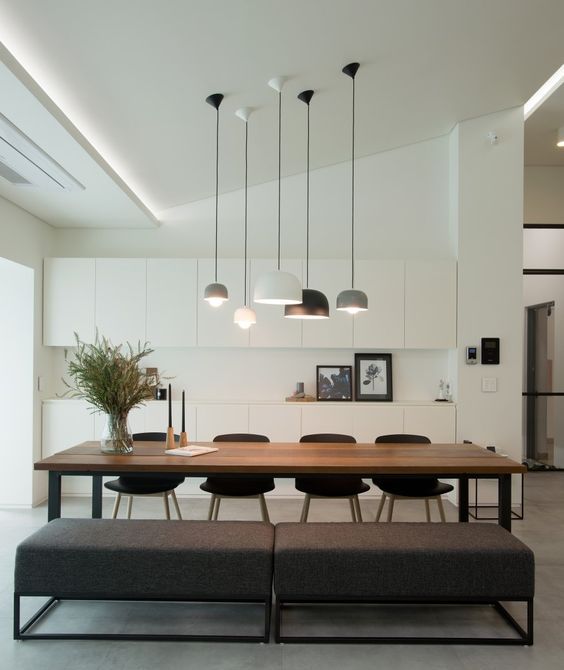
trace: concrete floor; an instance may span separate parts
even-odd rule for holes
[[[77,641],[38,641],[16,642],[12,641],[12,601],[14,552],[17,544],[46,521],[46,506],[33,509],[0,509],[0,669],[5,670],[65,670],[183,668],[214,670],[257,668],[282,670],[333,669],[361,670],[378,668],[451,670],[558,669],[564,668],[564,472],[528,474],[525,491],[525,520],[514,522],[514,533],[534,550],[536,557],[537,595],[535,601],[535,644],[532,648],[487,646],[389,645],[291,645],[262,644]],[[63,603],[45,623],[46,629],[53,625],[68,630],[141,630],[159,623],[160,631],[186,629],[187,610],[176,604],[156,605],[104,603]],[[508,631],[491,611],[477,608],[387,609],[366,614],[350,613],[351,631],[369,632],[375,620],[393,633],[400,629],[427,634],[487,633],[505,635]],[[241,631],[247,617],[234,616],[232,608],[212,605],[208,610],[198,610],[197,620],[208,630],[225,623]],[[312,501],[310,520],[349,520],[348,504],[344,501]],[[258,504],[254,501],[224,501],[220,518],[259,519]],[[272,522],[298,519],[301,505],[299,500],[269,499]],[[340,625],[332,612],[327,612],[313,624],[303,610],[294,620],[296,625],[311,625],[310,631],[335,630]],[[422,502],[399,502],[393,516],[399,520],[425,520]],[[185,519],[203,519],[207,512],[207,500],[182,499],[180,503]],[[133,516],[161,518],[162,508],[157,500],[136,499]],[[63,516],[88,516],[89,500],[84,498],[65,498],[63,505]],[[375,517],[376,499],[362,501],[365,520],[370,521]],[[446,502],[447,520],[456,521],[458,511]],[[249,623],[259,625],[260,613],[249,611]],[[104,516],[110,516],[112,499],[104,499]]]

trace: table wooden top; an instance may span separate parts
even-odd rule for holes
[[[174,472],[204,476],[214,474],[270,474],[276,476],[289,476],[307,474],[351,474],[369,476],[380,474],[433,474],[442,476],[468,474],[494,475],[526,472],[526,467],[507,457],[501,456],[474,444],[406,444],[364,443],[350,444],[328,443],[215,443],[196,442],[199,445],[216,447],[219,451],[195,457],[173,456],[164,453],[164,442],[135,442],[133,454],[125,455],[111,455],[100,452],[100,442],[84,443],[53,455],[34,464],[36,470],[85,473]]]

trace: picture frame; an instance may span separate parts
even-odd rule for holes
[[[353,396],[352,379],[352,365],[318,365],[316,368],[316,384],[317,392],[316,396],[318,401],[352,401]]]
[[[391,402],[393,398],[392,371],[392,355],[388,353],[382,354],[373,354],[355,353],[355,401],[378,401]]]

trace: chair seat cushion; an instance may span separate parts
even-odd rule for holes
[[[297,490],[310,495],[325,497],[341,497],[357,495],[365,492],[370,489],[369,485],[365,484],[360,477],[327,477],[313,478],[301,477],[295,479],[295,486]]]
[[[410,478],[392,477],[394,478],[374,478],[373,483],[377,485],[384,493],[405,497],[428,497],[439,496],[453,491],[454,486],[441,482],[435,478],[420,477]]]
[[[274,490],[275,486],[274,479],[266,477],[243,477],[239,478],[221,477],[209,477],[205,482],[200,485],[201,489],[211,494],[220,495],[231,497],[241,497],[254,496]]]
[[[172,490],[185,481],[184,477],[144,477],[120,477],[104,484],[106,488],[117,493],[137,495],[159,493]]]

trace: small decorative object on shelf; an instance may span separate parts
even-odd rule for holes
[[[321,366],[317,365],[317,401],[352,401],[352,366]]]
[[[154,384],[159,382],[158,373],[147,377],[147,371],[139,367],[140,361],[154,351],[145,344],[134,349],[128,342],[126,351],[122,351],[122,345],[113,345],[107,338],[96,335],[94,344],[85,344],[76,333],[77,349],[73,360],[68,365],[69,382],[63,380],[68,389],[65,395],[86,400],[95,410],[106,414],[106,425],[103,431],[101,441],[101,450],[106,453],[127,454],[133,452],[133,441],[127,422],[129,411],[154,397]]]
[[[450,383],[444,380],[445,379],[440,379],[439,384],[439,388],[437,398],[434,400],[437,402],[449,402],[452,400]]]
[[[296,382],[296,389],[293,394],[285,399],[288,402],[311,402],[315,401],[315,397],[305,394],[304,386],[304,382]]]
[[[166,401],[167,399],[167,389],[158,387],[156,390],[155,395],[156,400],[161,400]]]

